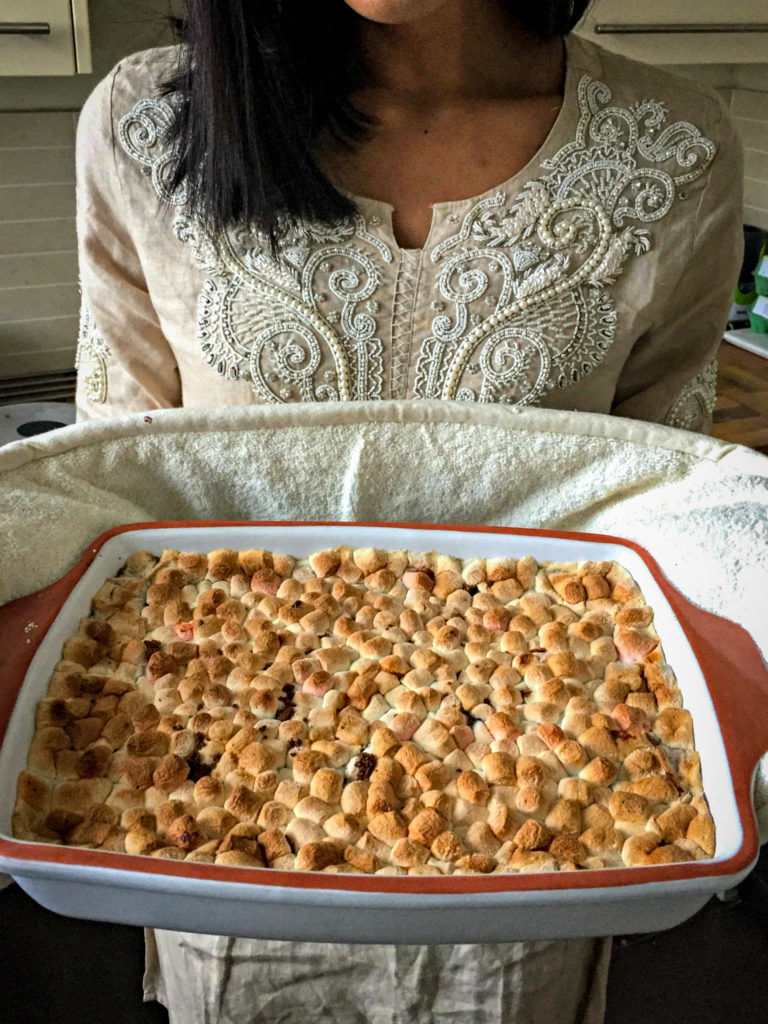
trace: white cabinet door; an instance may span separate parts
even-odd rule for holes
[[[0,0],[0,76],[35,76],[70,75],[89,72],[91,68],[87,13],[87,0]]]
[[[607,48],[637,59],[659,64],[704,63],[768,63],[768,0],[619,0],[594,0],[579,33]]]

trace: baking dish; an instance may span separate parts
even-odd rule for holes
[[[266,938],[324,941],[427,943],[488,942],[641,932],[674,926],[696,912],[715,893],[738,884],[757,858],[758,838],[751,799],[752,777],[758,759],[768,746],[768,671],[753,641],[741,627],[694,607],[671,586],[650,554],[632,542],[611,536],[510,528],[367,523],[202,523],[136,523],[105,532],[90,545],[78,564],[54,586],[0,608],[2,690],[0,702],[0,869],[12,875],[33,898],[49,909],[73,916],[183,930]],[[540,561],[617,560],[633,574],[655,612],[655,624],[694,722],[705,788],[717,828],[717,852],[711,860],[656,866],[535,874],[395,877],[323,874],[197,864],[15,840],[9,833],[16,779],[25,766],[37,701],[43,697],[64,641],[87,611],[94,591],[136,550],[200,550],[260,547],[299,556],[340,544],[440,552],[465,558],[532,555]]]

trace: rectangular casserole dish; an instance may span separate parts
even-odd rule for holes
[[[264,938],[371,943],[493,942],[641,932],[671,927],[695,913],[714,893],[734,886],[750,871],[759,849],[751,796],[754,765],[768,746],[768,720],[763,712],[768,694],[768,672],[754,643],[742,628],[690,605],[666,580],[652,557],[635,543],[608,536],[507,528],[356,523],[138,523],[108,531],[90,545],[80,562],[54,586],[0,608],[2,692],[0,704],[0,866],[43,906],[66,915],[171,929]],[[433,550],[463,558],[531,555],[540,561],[617,560],[633,575],[655,613],[655,624],[693,720],[705,788],[717,829],[717,852],[711,860],[656,866],[535,874],[385,877],[295,872],[198,864],[15,840],[10,825],[18,774],[25,768],[36,704],[44,696],[63,643],[89,608],[91,598],[106,577],[114,575],[128,556],[140,550],[175,548],[191,551],[258,547],[298,556],[341,544],[389,549]]]

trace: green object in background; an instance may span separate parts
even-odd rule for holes
[[[768,334],[768,296],[759,295],[749,311],[748,315],[751,329],[756,333],[763,334]]]
[[[753,225],[745,224],[743,228],[744,242],[744,255],[738,278],[732,294],[732,303],[728,318],[728,328],[735,329],[748,326],[749,311],[757,296],[754,283],[754,274],[761,258],[766,252],[766,234],[764,229]]]
[[[728,327],[738,327],[747,323],[750,309],[756,298],[756,292],[752,290],[748,292],[742,291],[738,284],[734,289],[731,307],[728,317]]]
[[[764,245],[754,273],[755,287],[755,291],[758,296],[768,296],[768,256],[765,245]]]
[[[749,292],[743,291],[739,285],[734,288],[733,297],[733,302],[740,306],[749,306],[754,300],[757,294],[755,289],[751,289]]]
[[[748,309],[748,319],[752,331],[759,334],[768,334],[768,242],[764,241],[760,249],[753,275],[755,284],[753,301],[750,302]]]

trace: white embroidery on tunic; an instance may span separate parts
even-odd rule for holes
[[[713,359],[682,388],[665,419],[665,425],[687,430],[704,430],[710,424],[716,403],[716,390],[718,366],[717,360]]]
[[[430,250],[428,257],[439,269],[430,335],[420,340],[412,396],[535,405],[553,390],[572,387],[599,366],[616,338],[616,313],[608,291],[632,254],[641,255],[651,248],[652,236],[645,226],[666,216],[684,186],[705,172],[717,148],[688,121],[667,124],[668,113],[660,103],[646,100],[628,109],[612,105],[609,87],[585,74],[577,86],[580,116],[574,139],[541,164],[543,173],[513,198],[500,191],[475,202],[453,235]],[[196,262],[207,274],[198,302],[198,339],[206,362],[228,380],[246,380],[260,397],[268,402],[376,399],[399,393],[407,382],[402,373],[402,303],[387,314],[398,348],[391,353],[388,394],[384,394],[383,350],[377,318],[382,264],[393,263],[392,249],[372,232],[362,214],[330,225],[286,225],[278,234],[278,252],[273,256],[261,234],[244,229],[229,232],[215,245],[182,209],[173,219],[176,236],[191,246]],[[185,204],[183,189],[171,195],[167,182],[173,161],[172,124],[178,99],[142,100],[119,123],[119,136],[127,153],[141,164],[160,196],[178,207]]]
[[[715,146],[687,121],[664,126],[668,114],[658,102],[643,102],[629,109],[608,105],[612,94],[606,86],[584,75],[578,86],[580,117],[575,139],[541,164],[545,174],[527,184],[512,203],[502,191],[473,205],[457,233],[433,249],[431,259],[442,267],[437,287],[454,312],[434,317],[431,336],[422,344],[416,374],[416,396],[533,405],[555,388],[565,389],[581,380],[602,362],[616,335],[616,313],[606,288],[614,282],[629,255],[646,253],[651,247],[651,233],[626,221],[651,223],[668,213],[682,185],[703,173],[715,154]],[[671,170],[659,165],[675,161]]]
[[[381,277],[377,260],[392,262],[391,249],[369,233],[361,215],[327,229],[301,225],[287,229],[280,235],[277,258],[272,257],[262,236],[242,230],[227,233],[216,252],[183,214],[173,222],[178,237],[193,242],[198,261],[209,273],[201,292],[198,309],[198,336],[205,359],[223,377],[248,380],[260,397],[269,402],[381,399],[383,382],[382,341],[376,336],[378,304],[373,297]],[[358,245],[344,244],[354,237]]]
[[[109,346],[97,330],[92,311],[84,298],[81,302],[79,330],[75,363],[85,395],[93,403],[104,404],[107,399],[108,381],[107,376],[107,359],[110,354]]]
[[[186,190],[183,186],[175,191],[171,189],[169,180],[174,168],[176,152],[172,139],[173,129],[181,102],[179,94],[173,94],[165,99],[145,99],[138,102],[127,115],[120,119],[118,126],[118,137],[127,154],[140,164],[145,174],[151,178],[155,191],[163,201],[172,205],[184,205],[187,200]]]
[[[392,311],[390,393],[393,399],[406,398],[412,347],[412,337],[421,259],[421,251],[407,249],[401,250]]]

